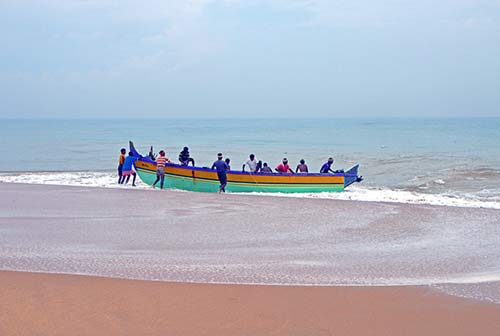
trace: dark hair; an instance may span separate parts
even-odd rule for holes
[[[183,149],[184,151],[188,151],[190,149],[188,147],[184,147]]]
[[[125,148],[121,148],[120,152],[123,154],[125,154],[126,153],[126,149]]]
[[[305,164],[305,160],[303,159],[301,159],[300,162],[301,164]]]
[[[131,150],[129,153],[129,156],[133,156],[134,154]]]
[[[217,155],[218,157],[222,157],[224,155],[222,153],[218,153]]]
[[[263,165],[265,167],[269,166],[268,165],[267,162],[264,162]]]
[[[256,158],[255,157],[255,155],[253,154],[251,154],[249,155],[250,159]]]
[[[230,161],[230,158],[226,158],[225,161],[227,163],[231,162]]]
[[[162,150],[160,150],[159,153],[162,157],[163,156],[165,155],[165,152]]]

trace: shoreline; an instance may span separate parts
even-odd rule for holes
[[[389,288],[393,287],[402,288],[424,288],[444,294],[463,298],[469,300],[475,300],[481,302],[491,303],[500,305],[500,302],[493,301],[486,299],[482,299],[474,297],[455,295],[446,292],[438,288],[441,286],[496,285],[500,286],[500,280],[495,279],[482,281],[458,282],[448,281],[450,282],[435,282],[423,284],[407,283],[376,283],[372,284],[358,283],[328,283],[324,284],[318,283],[291,283],[251,282],[228,282],[185,280],[179,280],[147,278],[138,278],[127,276],[110,275],[75,272],[67,272],[36,270],[18,269],[0,268],[0,272],[24,273],[52,275],[90,277],[94,278],[111,279],[133,281],[142,281],[163,283],[176,284],[208,285],[223,286],[258,286],[281,287],[305,287],[326,288],[330,287],[347,288]]]
[[[472,334],[495,335],[500,327],[500,305],[446,295],[425,287],[321,287],[193,284],[104,278],[89,276],[0,271],[0,334],[39,334],[62,335],[78,332],[83,335],[109,335],[132,334],[162,335],[167,334],[190,335],[329,335],[333,334],[374,335],[400,334],[411,335],[468,335]]]
[[[325,200],[337,202],[354,202],[371,203],[391,205],[414,205],[471,209],[485,209],[500,210],[500,203],[492,201],[467,199],[456,198],[448,195],[428,193],[420,193],[415,191],[369,188],[356,189],[352,188],[342,192],[316,193],[264,193],[228,193],[224,194],[239,197],[243,196],[252,197],[263,197],[293,199],[302,199]],[[111,190],[121,190],[150,191],[157,192],[161,190],[157,189],[154,190],[148,186],[133,187],[129,185],[117,185],[114,181],[114,176],[111,184],[95,185],[89,184],[63,184],[44,181],[40,182],[30,182],[2,181],[0,178],[0,184],[32,186],[44,186],[78,188],[85,188]],[[380,196],[382,200],[376,199],[377,195],[363,195],[349,194],[352,192],[384,192],[393,194],[389,196]],[[175,189],[166,189],[160,192],[171,192],[212,194],[214,193],[197,192]],[[96,173],[93,171],[84,172],[78,171],[47,171],[46,173],[62,174],[69,173]],[[397,197],[403,197],[403,200],[396,200]],[[32,174],[32,172],[22,172],[20,173]],[[145,184],[139,178],[138,180],[141,184]],[[324,194],[331,195],[325,198]],[[0,172],[8,174],[9,172]],[[337,197],[331,197],[332,194]],[[345,196],[351,196],[349,197],[341,198]],[[383,197],[389,197],[385,200]]]

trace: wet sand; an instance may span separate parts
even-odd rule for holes
[[[342,284],[347,285],[412,285],[496,281],[500,280],[500,210],[316,199],[307,199],[229,194],[225,195],[153,190],[112,189],[0,183],[0,269],[9,270],[91,275],[146,280],[184,281],[208,283],[320,285]],[[500,293],[493,285],[484,295],[500,303]]]
[[[497,335],[500,328],[500,305],[488,304],[441,294],[423,287],[304,287],[194,284],[140,281],[69,275],[10,272],[2,271],[0,275],[0,335],[308,335]]]
[[[242,284],[396,284],[404,281],[438,287],[442,280],[459,279],[472,280],[472,286],[446,285],[443,291],[500,302],[497,279],[499,260],[500,210],[382,203],[282,198],[123,189],[108,189],[0,183],[0,271],[0,335],[364,335],[497,335],[500,328],[500,305],[448,295],[425,286],[350,287],[346,286],[267,286]],[[90,275],[44,274],[43,272]],[[491,282],[483,285],[485,275]]]

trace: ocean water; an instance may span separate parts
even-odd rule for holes
[[[0,182],[13,182],[110,187],[116,187],[115,178],[119,148],[128,146],[128,140],[133,140],[139,150],[146,154],[152,144],[156,151],[163,149],[175,160],[182,146],[189,146],[192,155],[202,167],[210,165],[219,150],[232,159],[232,169],[239,169],[250,153],[274,167],[286,156],[293,166],[304,158],[312,171],[317,171],[322,163],[331,155],[336,159],[335,168],[348,168],[358,162],[361,166],[360,173],[366,180],[341,194],[320,194],[288,195],[292,197],[312,197],[478,207],[500,208],[500,118],[466,118],[460,119],[263,119],[238,120],[234,119],[200,120],[181,119],[140,120],[3,120],[0,135]]]
[[[428,285],[451,294],[500,303],[499,211],[500,207],[500,118],[472,119],[443,119],[211,120],[18,120],[2,121],[0,137],[0,191],[23,201],[25,206],[0,206],[0,269],[94,275],[172,281],[314,285]],[[163,193],[138,182],[137,198],[126,207],[136,215],[123,217],[120,188],[133,189],[116,185],[116,169],[119,149],[133,139],[139,151],[146,153],[153,144],[156,151],[164,149],[173,160],[186,144],[199,165],[209,166],[219,151],[231,158],[233,169],[239,169],[250,152],[274,167],[285,155],[293,165],[304,157],[313,172],[330,156],[336,157],[335,168],[348,168],[357,163],[365,180],[342,193],[296,194],[259,194],[250,201],[248,196],[193,194],[188,202],[172,205],[169,221],[165,222],[161,209],[166,199],[182,199],[186,192]],[[1,182],[83,186],[96,188],[65,188],[44,200],[44,187],[6,185]],[[336,210],[341,204],[323,199],[339,199],[363,201],[381,201],[389,203],[352,203],[354,212]],[[60,206],[69,194],[84,200],[69,207]],[[407,207],[401,203],[424,204]],[[319,198],[304,201],[297,198]],[[334,212],[336,221],[329,221]]]

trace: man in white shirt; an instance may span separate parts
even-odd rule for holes
[[[254,154],[250,154],[249,156],[249,160],[248,160],[243,164],[242,169],[243,172],[247,171],[251,173],[255,173],[257,172],[258,162],[255,158],[255,156]],[[245,168],[248,168],[248,170],[245,170]]]

